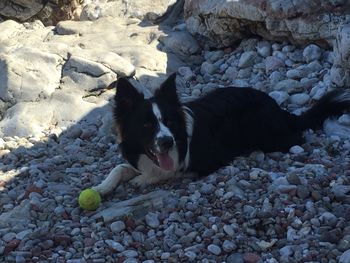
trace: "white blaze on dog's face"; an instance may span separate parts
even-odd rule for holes
[[[159,167],[166,171],[170,171],[174,170],[178,165],[178,153],[174,136],[168,127],[164,124],[162,115],[158,105],[154,102],[152,105],[152,109],[155,116],[158,122],[158,129],[154,141],[154,153],[156,156],[158,161]]]

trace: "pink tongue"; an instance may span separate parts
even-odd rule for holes
[[[157,158],[159,163],[159,166],[164,170],[173,170],[174,168],[174,162],[172,158],[166,153],[159,153],[161,154],[157,154]]]

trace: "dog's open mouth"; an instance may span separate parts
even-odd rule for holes
[[[163,153],[157,152],[157,151],[150,148],[146,148],[146,153],[149,158],[158,166],[162,169],[167,171],[174,170],[174,161],[172,158],[169,154],[169,152],[161,152]]]

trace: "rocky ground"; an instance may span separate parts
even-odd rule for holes
[[[140,190],[131,188],[128,184],[122,185],[106,198],[96,212],[86,212],[79,208],[77,198],[81,190],[98,184],[115,165],[122,162],[114,136],[99,132],[107,125],[99,119],[94,122],[82,121],[67,129],[55,127],[42,131],[41,136],[23,137],[5,137],[0,140],[1,161],[0,166],[0,261],[7,262],[226,262],[236,263],[279,262],[350,262],[350,157],[350,116],[345,114],[338,119],[325,125],[324,131],[308,131],[305,135],[307,143],[290,148],[290,153],[269,153],[255,152],[249,156],[237,158],[228,166],[205,178],[169,183]],[[333,87],[329,79],[329,72],[333,62],[333,53],[311,44],[302,50],[286,43],[274,43],[247,38],[235,49],[202,52],[203,61],[199,66],[179,67],[178,72],[179,90],[184,101],[193,99],[214,89],[232,85],[241,88],[250,86],[268,93],[283,107],[298,115]]]

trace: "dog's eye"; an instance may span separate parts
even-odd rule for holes
[[[148,123],[144,123],[143,127],[144,125],[144,128],[148,128],[147,129],[152,127],[152,123],[150,122],[146,122]]]

